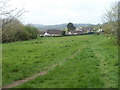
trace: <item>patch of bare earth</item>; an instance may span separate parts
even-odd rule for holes
[[[3,89],[6,88],[10,88],[18,86],[22,84],[31,80],[33,80],[39,76],[41,76],[45,75],[48,71],[49,68],[49,70],[53,68],[58,64],[54,64],[54,65],[48,67],[48,69],[46,70],[33,75],[33,76],[26,78],[22,80],[19,80],[15,81],[15,82],[3,87]]]
[[[19,80],[14,83],[11,84],[4,87],[2,88],[11,88],[17,86],[21,84],[29,81],[30,80],[32,80],[39,76],[45,75],[47,72],[41,72],[37,74],[36,74],[31,77],[27,78],[23,80]]]
[[[3,89],[8,88],[10,88],[18,86],[22,84],[31,80],[33,80],[39,76],[43,76],[43,75],[47,74],[48,71],[52,69],[58,65],[60,65],[64,63],[64,62],[73,58],[75,57],[73,56],[76,56],[81,50],[80,49],[78,50],[72,55],[68,58],[58,64],[53,64],[55,65],[49,66],[46,68],[47,69],[34,75],[30,77],[26,78],[22,80],[18,80],[13,83],[10,84],[6,86],[2,87]],[[83,48],[82,47],[82,49],[83,49]]]

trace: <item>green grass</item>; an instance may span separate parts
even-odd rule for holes
[[[102,35],[85,35],[81,36],[60,37],[49,37],[41,38],[34,40],[18,42],[6,44],[3,44],[3,86],[8,85],[11,83],[15,82],[16,80],[20,80],[33,75],[41,71],[47,70],[49,65],[50,66],[64,62],[53,69],[49,71],[46,75],[37,77],[35,80],[32,80],[17,87],[15,88],[47,88],[98,88],[117,88],[118,82],[118,53],[117,46],[110,42],[110,41],[106,36]]]

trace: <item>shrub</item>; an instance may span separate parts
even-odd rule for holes
[[[16,39],[16,41],[23,40],[29,40],[30,38],[30,36],[28,32],[24,30],[25,31],[17,31],[15,35]]]
[[[3,25],[2,26],[2,42],[4,43],[18,41],[27,40],[32,39],[36,39],[38,34],[38,30],[35,28],[31,26],[25,26],[17,19],[12,20],[10,23]]]
[[[19,20],[15,19],[13,20],[9,23],[3,25],[2,23],[2,41],[3,43],[12,42],[17,40],[16,37],[16,32],[21,31],[25,30],[24,29],[24,26]],[[3,20],[2,20],[3,22],[5,21]],[[7,23],[7,20],[6,21]]]
[[[36,39],[38,34],[38,30],[34,27],[30,26],[25,26],[25,30],[29,33],[31,39]]]
[[[66,31],[62,31],[62,35],[65,36]]]
[[[5,31],[7,32],[3,31],[2,34],[2,42],[4,43],[11,42],[15,41],[15,34],[14,36],[15,32],[13,31]]]

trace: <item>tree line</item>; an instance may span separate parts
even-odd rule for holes
[[[14,18],[11,22],[4,25],[2,25],[2,42],[5,43],[9,42],[20,41],[32,39],[36,39],[38,34],[38,30],[34,27],[29,25],[23,25],[19,20],[15,18],[15,20]],[[3,23],[8,21],[6,19],[1,21],[4,22],[1,24],[5,24]]]
[[[25,11],[24,9],[20,9],[20,10],[16,8],[11,10],[7,10],[6,7],[7,9],[7,4],[9,0],[0,0],[0,28],[2,27],[2,29],[0,29],[0,35],[2,35],[2,42],[4,43],[17,41],[33,39],[37,38],[38,32],[38,31],[35,27],[28,25],[27,26],[22,24],[19,19]],[[117,42],[119,41],[118,38],[118,24],[119,6],[117,1],[109,10],[107,10],[103,17],[104,21],[104,22],[102,25],[98,25],[103,29],[105,34],[109,36],[110,38],[114,36],[115,37]],[[68,23],[67,28],[68,29],[65,29],[62,33],[62,35],[66,34],[64,33],[69,31],[71,30],[74,30],[75,28],[75,27],[72,23]]]
[[[1,42],[4,43],[12,42],[16,41],[20,41],[32,39],[36,39],[38,34],[38,29],[34,27],[29,25],[25,25],[19,20],[23,13],[24,15],[25,11],[24,9],[19,9],[17,8],[10,10],[7,9],[7,5],[9,1],[10,0],[0,0],[0,33],[2,40]]]

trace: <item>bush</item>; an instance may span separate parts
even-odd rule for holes
[[[36,39],[38,34],[38,30],[35,28],[31,26],[25,26],[25,30],[29,33],[31,39]]]
[[[24,26],[19,20],[15,19],[13,20],[9,23],[5,24],[5,23],[3,19],[2,21],[4,22],[2,25],[2,42],[5,43],[9,42],[13,42],[17,40],[16,37],[16,32],[23,31],[24,30]],[[7,23],[7,20],[6,21]],[[3,26],[3,24],[4,24],[4,25]]]
[[[4,43],[18,41],[27,40],[32,39],[36,39],[38,34],[38,30],[35,28],[31,26],[24,26],[19,20],[15,19],[13,20],[9,23],[1,26],[5,26],[3,27],[2,28],[2,42]]]
[[[66,31],[62,31],[62,35],[65,36]]]
[[[14,31],[5,31],[7,32],[2,32],[2,42],[4,43],[11,42],[15,41],[15,38]]]
[[[29,40],[30,38],[30,36],[28,32],[24,30],[25,31],[17,31],[15,35],[16,39],[16,41],[23,40]]]

